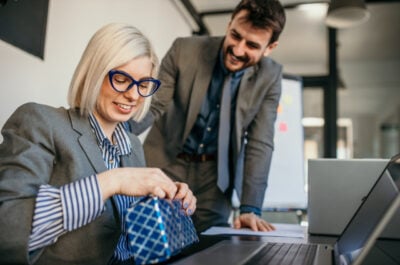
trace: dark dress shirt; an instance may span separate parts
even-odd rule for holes
[[[184,145],[184,152],[191,154],[216,154],[218,146],[218,130],[220,111],[220,105],[224,80],[228,72],[223,63],[223,53],[220,51],[219,59],[214,68],[212,78],[207,93],[196,121]],[[233,125],[236,102],[237,90],[244,72],[244,70],[232,73],[231,92],[231,123]]]

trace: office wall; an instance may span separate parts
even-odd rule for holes
[[[174,39],[178,36],[189,36],[192,32],[182,16],[178,11],[173,1],[159,0],[144,1],[140,0],[115,0],[111,1],[103,0],[49,0],[49,6],[45,47],[44,60],[31,55],[26,52],[0,40],[0,128],[13,111],[21,104],[29,101],[33,101],[56,106],[67,106],[66,96],[72,74],[89,39],[98,28],[110,22],[125,22],[136,26],[144,32],[151,40],[160,59],[162,58]]]

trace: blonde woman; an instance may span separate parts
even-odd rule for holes
[[[133,264],[132,255],[127,248],[127,241],[124,229],[124,210],[134,202],[136,196],[153,195],[162,198],[182,200],[182,208],[190,215],[195,211],[196,199],[186,184],[172,181],[159,168],[146,168],[142,147],[138,138],[127,132],[125,122],[132,118],[139,122],[148,111],[152,96],[161,85],[157,78],[158,60],[148,39],[137,28],[124,24],[109,24],[97,31],[90,41],[75,71],[68,95],[69,109],[52,107],[33,103],[24,104],[13,113],[2,129],[3,141],[0,146],[0,264]]]

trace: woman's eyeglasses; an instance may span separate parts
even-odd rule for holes
[[[114,70],[110,70],[108,74],[110,83],[113,89],[118,92],[123,93],[131,89],[135,85],[137,86],[137,90],[140,96],[147,97],[153,95],[157,90],[160,87],[161,83],[159,80],[152,78],[145,78],[137,81],[132,77],[128,74],[122,71]]]

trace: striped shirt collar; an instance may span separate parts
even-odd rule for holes
[[[119,150],[122,156],[123,155],[127,155],[131,153],[131,146],[129,138],[127,134],[123,123],[118,123],[115,130],[113,134],[113,137]],[[89,121],[92,128],[96,136],[98,142],[101,147],[108,143],[108,144],[112,144],[108,138],[106,136],[103,130],[95,117],[91,112],[89,115]]]

